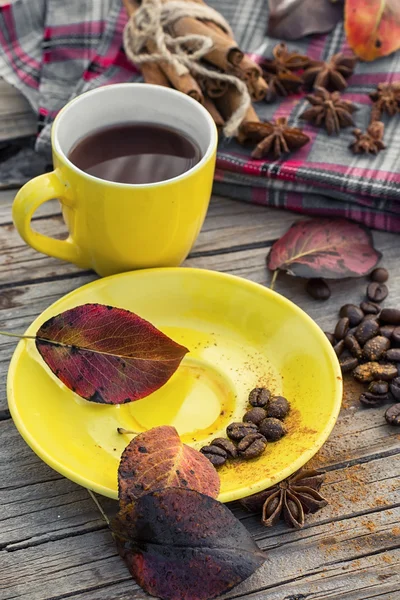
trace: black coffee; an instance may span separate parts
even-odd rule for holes
[[[96,177],[109,181],[132,184],[144,184],[168,180],[184,173],[198,163],[201,157],[200,150],[194,142],[180,132],[170,128],[149,124],[128,123],[101,128],[77,142],[70,152],[68,157],[78,168]]]

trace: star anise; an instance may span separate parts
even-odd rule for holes
[[[354,154],[366,154],[368,153],[376,155],[379,151],[385,149],[385,144],[383,143],[384,125],[381,121],[374,121],[369,126],[366,132],[362,132],[360,129],[356,129],[352,132],[357,139],[349,146]]]
[[[314,93],[306,96],[312,107],[304,111],[299,117],[319,127],[324,126],[330,136],[334,133],[338,134],[341,129],[355,124],[351,114],[356,111],[357,107],[351,102],[342,99],[339,92],[329,93],[325,88],[315,88]]]
[[[275,525],[281,516],[289,526],[299,529],[304,526],[305,515],[316,512],[328,504],[327,500],[318,492],[325,478],[325,473],[314,470],[301,469],[293,475],[269,489],[239,501],[243,507],[252,512],[262,512],[262,524],[268,527]]]
[[[258,144],[252,153],[252,157],[259,159],[265,156],[270,155],[277,160],[281,155],[298,149],[310,141],[310,138],[298,128],[288,126],[286,118],[281,117],[271,122],[246,122],[241,126],[238,140],[242,143],[246,141],[256,141]]]
[[[264,76],[269,86],[266,96],[266,101],[270,102],[274,100],[279,96],[285,97],[292,93],[296,93],[303,84],[302,78],[293,72],[307,67],[309,63],[309,57],[295,52],[290,52],[285,43],[280,43],[273,48],[273,59],[266,59],[263,63]]]
[[[383,113],[393,116],[399,112],[400,112],[400,82],[395,82],[393,83],[382,83],[378,84],[377,89],[369,95],[374,104],[371,113],[371,121],[379,121],[381,118]]]
[[[306,86],[310,89],[314,87],[323,87],[331,91],[342,90],[347,87],[347,79],[353,74],[357,58],[338,53],[330,58],[328,62],[320,61],[311,61],[309,67],[303,72],[303,80]]]

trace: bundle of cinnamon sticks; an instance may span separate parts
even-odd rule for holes
[[[261,68],[241,51],[230,32],[224,29],[214,22],[185,16],[178,19],[172,24],[168,33],[174,37],[193,35],[205,36],[212,39],[212,46],[203,59],[208,67],[212,66],[216,71],[235,76],[245,83],[253,102],[262,101],[265,97],[269,86],[262,76]],[[235,86],[225,81],[220,81],[206,77],[195,77],[189,72],[179,74],[175,66],[169,62],[163,60],[156,62],[145,62],[140,65],[145,82],[174,88],[192,97],[204,105],[212,116],[219,130],[223,128],[225,123],[240,105],[241,99],[240,94]],[[122,0],[130,17],[140,8],[140,0]],[[252,105],[250,105],[244,118],[243,123],[250,121],[260,121]],[[149,40],[147,44],[147,52],[151,55],[156,49],[154,41]],[[193,2],[205,5],[204,0],[185,0],[189,4]],[[163,4],[172,0],[162,0]]]

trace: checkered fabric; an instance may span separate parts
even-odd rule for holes
[[[38,136],[36,148],[39,153],[50,155],[50,128],[55,115],[69,99],[94,87],[120,82],[140,80],[140,70],[127,61],[122,46],[122,33],[127,17],[120,0],[16,0],[0,7],[0,75],[25,95],[38,115]],[[309,215],[344,216],[378,229],[400,232],[400,115],[386,121],[385,142],[388,148],[377,156],[355,156],[347,149],[353,139],[351,128],[342,131],[341,135],[328,137],[325,132],[306,125],[304,129],[311,139],[310,143],[288,157],[277,161],[251,159],[250,152],[231,139],[221,141],[219,148],[214,192],[249,202],[284,208]],[[240,46],[258,61],[268,55],[277,41],[265,36],[269,0],[210,0],[209,4],[220,11],[231,24]],[[367,95],[379,82],[400,80],[400,51],[391,56],[372,63],[359,63],[344,96],[358,105],[359,109],[355,116],[357,127],[365,128],[368,122],[371,103]],[[343,26],[339,24],[329,35],[313,36],[288,45],[292,49],[297,49],[316,59],[326,59],[334,53],[347,50]],[[299,116],[308,103],[303,96],[297,95],[272,104],[258,103],[256,109],[262,120],[286,115],[290,124],[303,126]]]

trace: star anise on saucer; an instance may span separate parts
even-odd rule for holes
[[[252,153],[252,157],[259,159],[266,156],[270,156],[277,159],[285,153],[289,153],[300,148],[311,140],[301,129],[288,126],[286,117],[279,117],[275,121],[267,122],[245,122],[240,129],[240,133],[238,138],[241,143],[248,141],[254,141],[259,143]]]
[[[273,48],[273,58],[265,60],[262,65],[264,72],[264,76],[269,86],[266,96],[266,101],[270,102],[274,100],[279,96],[287,97],[290,94],[298,92],[303,83],[302,78],[293,72],[307,67],[309,63],[309,58],[297,52],[290,52],[285,43],[280,43]]]
[[[369,126],[366,132],[364,132],[359,129],[355,129],[353,133],[356,139],[349,147],[354,154],[376,154],[387,146],[383,143],[384,125],[381,121],[374,121]]]
[[[330,93],[324,88],[319,87],[314,89],[314,93],[306,96],[312,107],[304,111],[299,117],[319,127],[325,127],[329,135],[334,133],[338,134],[341,129],[355,124],[351,114],[356,111],[357,107],[351,102],[342,99],[339,92]]]
[[[400,111],[400,82],[395,82],[393,83],[382,83],[378,84],[377,89],[369,95],[374,104],[373,105],[371,113],[371,121],[379,121],[384,113],[392,117]]]
[[[275,525],[282,517],[286,524],[300,530],[304,525],[305,515],[316,512],[328,504],[327,500],[318,492],[325,478],[325,473],[314,470],[302,469],[293,475],[269,489],[239,501],[243,507],[252,512],[262,512],[262,524],[268,527]]]
[[[322,61],[311,61],[309,66],[304,72],[302,77],[305,85],[310,89],[314,87],[323,87],[331,91],[341,91],[347,87],[347,80],[353,73],[357,61],[356,57],[348,56],[338,53],[331,57],[328,62]]]

